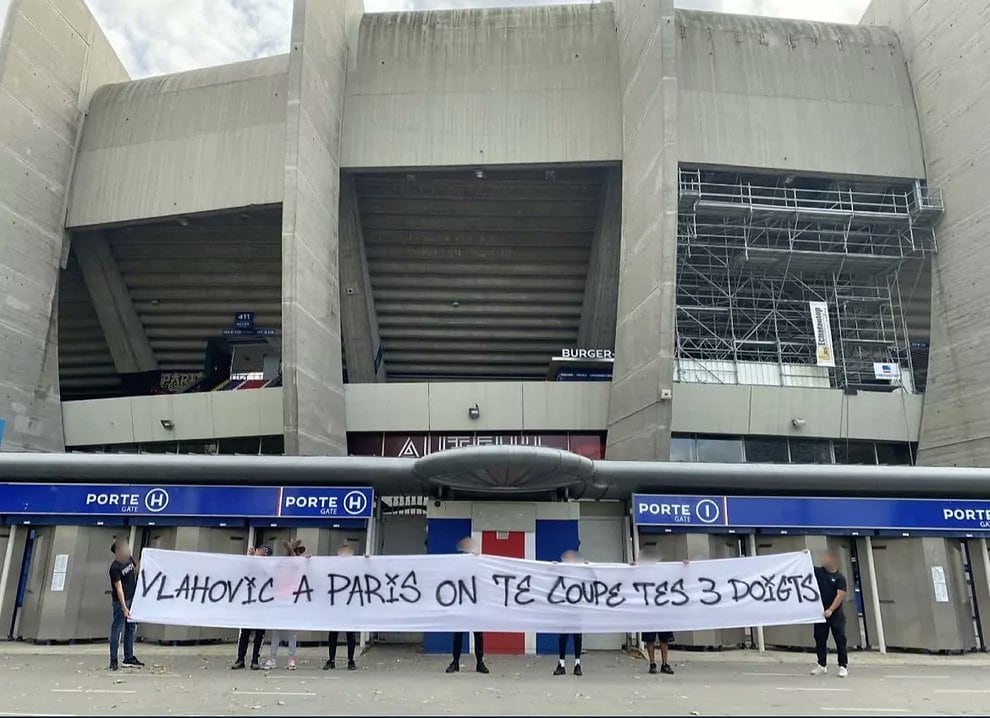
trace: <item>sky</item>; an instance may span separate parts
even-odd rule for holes
[[[287,52],[292,0],[86,0],[133,78],[162,74]],[[677,7],[838,22],[857,23],[869,0],[675,0]],[[567,3],[571,0],[364,0],[366,12]],[[9,0],[0,0],[0,21],[3,15]]]

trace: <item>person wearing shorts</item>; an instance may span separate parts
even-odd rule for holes
[[[654,631],[652,632],[641,632],[641,639],[646,646],[648,657],[650,662],[649,669],[650,674],[658,673],[655,655],[656,643],[660,644],[661,663],[659,672],[664,674],[671,675],[674,673],[668,661],[669,655],[669,644],[673,642],[674,636],[673,632]]]

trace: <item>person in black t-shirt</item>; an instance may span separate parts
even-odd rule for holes
[[[330,631],[328,634],[328,659],[322,668],[325,670],[332,670],[336,668],[336,658],[339,636],[339,631]],[[355,659],[355,654],[357,643],[357,633],[352,631],[345,631],[345,637],[347,652],[347,670],[357,670]],[[352,545],[346,543],[337,548],[337,556],[342,557],[350,557],[354,555],[354,550]]]
[[[583,637],[581,633],[570,634],[562,633],[558,635],[558,663],[552,675],[557,676],[566,674],[566,651],[569,637],[573,639],[574,661],[574,675],[579,676],[583,675],[581,660]],[[576,550],[567,550],[562,555],[560,561],[564,563],[581,563],[582,559]]]
[[[254,670],[260,670],[260,652],[264,641],[265,629],[242,628],[239,633],[236,659],[230,670],[244,669],[248,645],[251,639],[252,633],[254,637],[250,667]],[[265,544],[256,548],[250,547],[247,552],[249,556],[269,557],[273,553],[271,548]]]
[[[134,656],[134,640],[136,624],[130,621],[130,609],[136,590],[139,567],[132,557],[129,545],[123,541],[116,541],[110,546],[114,557],[109,568],[110,585],[112,600],[112,622],[110,636],[110,659],[109,670],[118,671],[118,651],[122,632],[123,633],[124,651],[123,665],[138,668],[145,665]]]
[[[446,669],[446,673],[460,672],[460,659],[462,655],[464,632],[454,632],[452,643],[452,660]],[[488,675],[489,670],[484,662],[484,645],[482,632],[474,632],[474,645],[476,661],[476,672]],[[458,553],[476,553],[474,542],[469,535],[458,541],[457,548]]]
[[[836,646],[838,665],[838,676],[845,678],[848,674],[847,642],[843,604],[847,591],[847,580],[838,570],[838,561],[835,553],[829,550],[822,553],[821,566],[815,568],[815,573],[823,606],[824,622],[815,624],[814,633],[818,663],[812,671],[812,675],[821,675],[827,673],[828,636],[831,631]]]

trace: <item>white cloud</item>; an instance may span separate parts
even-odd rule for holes
[[[292,0],[86,0],[123,62],[134,77],[167,73],[286,52],[288,48]],[[679,7],[788,17],[836,22],[857,23],[869,0],[678,0]],[[422,9],[469,8],[531,4],[566,4],[575,0],[364,0],[367,12]],[[0,8],[10,1],[0,0]]]

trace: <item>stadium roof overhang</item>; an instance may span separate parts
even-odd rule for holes
[[[722,464],[698,464],[667,462],[595,461],[561,450],[538,447],[494,446],[451,450],[416,459],[368,457],[210,456],[9,453],[0,455],[0,481],[85,483],[289,485],[370,485],[381,495],[436,495],[442,492],[485,498],[521,498],[564,489],[571,498],[604,499],[628,499],[633,492],[932,497],[945,498],[990,498],[990,469],[944,467]]]

